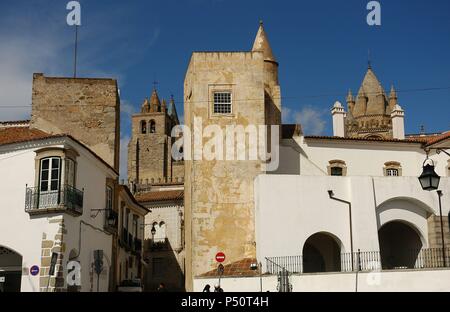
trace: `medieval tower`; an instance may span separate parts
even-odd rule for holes
[[[246,259],[256,259],[256,252],[254,211],[255,207],[253,185],[256,176],[263,173],[264,163],[258,160],[195,160],[192,148],[189,161],[185,154],[185,187],[186,253],[186,290],[192,290],[193,278],[216,268],[215,255],[219,250],[226,254],[225,264],[231,264]],[[185,77],[184,92],[185,125],[192,129],[199,126],[196,121],[201,120],[203,129],[211,124],[223,130],[229,125],[279,125],[281,121],[281,112],[280,87],[278,81],[278,64],[274,56],[262,23],[261,23],[251,52],[193,52]],[[208,140],[202,137],[202,146]]]
[[[141,112],[132,116],[132,137],[129,143],[128,150],[128,178],[130,182],[135,185],[144,185],[173,182],[177,181],[181,182],[184,176],[184,166],[182,161],[175,161],[172,157],[171,151],[174,140],[171,136],[171,132],[173,127],[179,124],[178,116],[176,110],[174,99],[172,97],[168,107],[165,99],[161,102],[155,88],[150,98],[146,98],[141,107]]]

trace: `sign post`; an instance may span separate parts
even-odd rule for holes
[[[218,252],[215,257],[215,260],[219,263],[217,271],[219,276],[219,280],[218,285],[219,283],[219,289],[221,286],[221,276],[223,275],[224,271],[224,267],[222,263],[225,261],[226,257],[224,253],[222,252]]]

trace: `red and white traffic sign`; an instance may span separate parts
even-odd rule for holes
[[[222,252],[218,252],[215,257],[216,261],[220,263],[224,262],[226,257],[224,253]]]

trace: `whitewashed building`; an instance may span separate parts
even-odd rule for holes
[[[450,131],[431,135],[405,135],[403,110],[398,104],[395,89],[387,96],[370,66],[356,98],[349,92],[347,112],[338,101],[332,109],[334,136],[308,136],[303,134],[300,126],[283,125],[279,156],[280,165],[277,171],[257,176],[254,183],[256,242],[257,259],[225,264],[225,272],[220,285],[227,291],[276,291],[281,289],[295,291],[450,291],[450,233],[449,224],[450,200]],[[440,179],[439,190],[429,191],[423,190],[418,180],[424,164],[433,164]],[[206,284],[218,283],[217,273],[212,271],[194,279],[194,290],[201,291]]]
[[[0,187],[0,290],[32,292],[41,291],[108,291],[110,287],[110,272],[113,268],[112,246],[113,234],[105,230],[106,221],[104,213],[113,197],[107,195],[108,181],[117,181],[118,174],[114,169],[87,147],[69,135],[52,135],[36,129],[30,129],[27,122],[19,123],[3,123],[0,127],[0,175],[2,179]],[[99,249],[102,253],[103,269],[98,276],[94,269],[94,255]],[[48,279],[53,256],[55,261],[55,270]]]

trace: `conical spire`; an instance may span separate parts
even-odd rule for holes
[[[390,92],[390,94],[389,98],[392,99],[397,99],[397,94],[393,84],[392,84]]]
[[[176,107],[173,95],[172,95],[170,100],[169,109],[169,116],[171,116],[176,123],[177,124],[179,123],[178,119],[177,110],[176,112]]]
[[[154,112],[160,111],[160,109],[161,103],[159,98],[157,92],[156,88],[154,88],[150,100],[151,111]]]
[[[264,56],[264,60],[266,61],[277,62],[273,54],[268,38],[264,29],[263,23],[261,20],[258,31],[253,45],[252,51],[262,51]]]
[[[150,103],[148,99],[149,98],[145,98],[143,103],[141,107],[141,113],[146,113],[150,112],[151,108]]]
[[[347,100],[347,103],[354,102],[354,99],[351,89],[349,89],[346,100]]]

